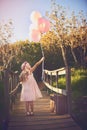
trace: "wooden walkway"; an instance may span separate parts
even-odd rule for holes
[[[43,98],[37,100],[34,104],[35,107],[34,110],[35,113],[34,116],[26,116],[25,114],[24,103],[21,102],[17,100],[17,101],[14,107],[14,111],[11,114],[9,123],[8,128],[8,130],[82,130],[69,115],[56,115],[55,113],[51,113],[50,110],[50,101],[49,96],[45,93],[47,92],[42,92],[43,94]]]

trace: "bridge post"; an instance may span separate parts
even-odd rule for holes
[[[50,84],[52,87],[53,82],[52,81],[52,73],[51,71],[50,78]],[[52,93],[52,90],[51,91]]]
[[[71,71],[69,66],[67,66],[66,69],[66,85],[67,97],[67,101],[68,109],[68,113],[71,114],[72,106],[71,92]]]
[[[9,105],[10,104],[9,100],[10,102],[9,97],[9,72],[7,71],[9,71],[7,67],[4,71],[4,118],[3,123],[4,127],[8,127],[7,126],[9,119]]]
[[[56,73],[56,88],[58,88],[58,70]]]
[[[52,85],[52,73],[51,71],[50,78],[50,85]]]

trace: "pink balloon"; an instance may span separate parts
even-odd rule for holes
[[[47,20],[43,18],[39,18],[38,21],[38,28],[41,33],[45,33],[45,32],[49,31],[50,27],[50,22]]]
[[[29,40],[35,42],[39,42],[39,41],[41,37],[41,33],[37,30],[33,29],[34,30],[30,31],[29,36]]]
[[[38,19],[42,17],[40,13],[37,11],[33,11],[30,16],[31,21],[34,23],[35,23],[39,20]]]

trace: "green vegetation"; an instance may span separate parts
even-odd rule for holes
[[[87,83],[87,70],[82,69],[80,70],[74,70],[72,73],[71,82],[72,80],[72,88],[73,96],[72,94],[73,98],[74,99],[81,98],[83,96],[87,96],[87,85],[86,87]]]
[[[87,69],[76,69],[72,68],[71,71],[71,83],[72,97],[72,104],[73,102],[72,107],[72,111],[76,113],[79,112],[80,112],[81,108],[80,101],[82,104],[83,100],[82,102],[84,96],[87,96]],[[59,76],[58,83],[58,88],[62,89],[66,89],[66,80],[65,76]],[[56,87],[56,83],[54,80],[53,85],[55,87]]]
[[[72,96],[72,100],[75,101],[79,100],[80,99],[84,96],[87,96],[87,69],[79,69],[75,68],[77,69],[72,68],[71,71],[71,82]],[[66,89],[66,79],[64,75],[63,76],[59,76],[58,83],[58,88],[62,89]],[[53,84],[53,86],[56,87],[56,82],[54,79]]]
[[[77,99],[82,97],[83,96],[87,96],[87,69],[72,69],[71,74],[71,84],[72,94],[72,98],[73,100],[77,100]],[[64,89],[65,89],[66,81],[65,77],[60,77],[58,81],[59,87],[59,88]],[[55,86],[55,83],[54,84]]]

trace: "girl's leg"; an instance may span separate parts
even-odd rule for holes
[[[26,111],[29,116],[30,110],[29,109],[30,103],[31,102],[27,101],[25,102],[26,110]]]
[[[26,100],[25,104],[26,112],[28,112],[28,104]]]
[[[33,101],[30,101],[31,113],[32,115],[34,111],[34,108]]]

